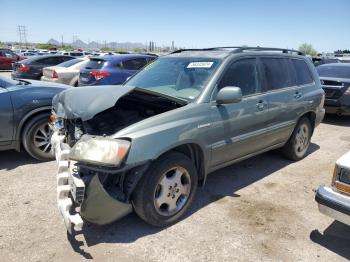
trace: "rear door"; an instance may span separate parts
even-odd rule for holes
[[[14,125],[13,120],[13,108],[10,94],[7,89],[0,86],[0,121],[1,125],[0,132],[0,145],[5,145],[10,144],[13,138]]]
[[[218,90],[227,86],[232,86],[241,87],[243,98],[241,102],[224,105],[219,105],[213,104],[212,109],[212,117],[213,119],[210,130],[210,142],[212,149],[212,157],[211,164],[212,168],[216,167],[231,161],[263,150],[266,146],[264,138],[267,122],[268,106],[266,94],[263,91],[261,81],[261,73],[256,58],[244,58],[232,63],[227,69],[218,85]]]
[[[274,145],[285,142],[289,138],[302,111],[302,107],[301,107],[303,95],[301,91],[301,87],[297,84],[296,73],[292,63],[289,58],[277,57],[261,57],[260,61],[264,77],[265,88],[267,92],[267,97],[269,105],[268,124],[267,126],[268,130],[268,134],[267,141],[270,145]]]

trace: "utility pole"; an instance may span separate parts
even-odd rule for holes
[[[63,43],[63,35],[61,35],[61,47],[62,49],[64,44]]]
[[[26,33],[27,35],[26,26],[22,25],[18,25],[18,30],[20,42],[20,46],[21,48],[24,44],[27,49],[27,38]]]

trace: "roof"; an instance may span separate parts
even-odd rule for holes
[[[350,67],[350,63],[326,63],[328,64],[324,64],[317,66],[320,67],[332,66],[337,67]]]
[[[96,59],[108,61],[113,60],[121,60],[137,58],[145,58],[150,57],[154,58],[155,56],[150,55],[138,54],[116,54],[118,55],[113,55],[97,56],[93,56],[90,58],[95,59]]]
[[[33,61],[40,60],[46,58],[59,57],[63,57],[78,58],[76,57],[75,57],[64,55],[48,54],[50,55],[38,55],[32,56],[28,58],[24,59],[26,60],[22,60],[19,62],[28,63]]]

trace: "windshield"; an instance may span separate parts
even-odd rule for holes
[[[128,81],[125,85],[132,86],[160,93],[171,96],[188,100],[193,100],[199,95],[212,75],[218,67],[221,60],[209,58],[193,58],[188,57],[184,58],[161,58],[150,64]]]
[[[320,77],[324,77],[343,78],[350,78],[350,66],[328,65],[325,65],[317,67],[317,70]]]
[[[72,59],[57,65],[57,66],[62,67],[63,67],[67,68],[76,64],[84,60],[82,59]]]

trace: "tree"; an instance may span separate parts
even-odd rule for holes
[[[303,43],[303,44],[299,46],[298,50],[306,54],[307,55],[313,56],[317,56],[317,52],[318,53],[313,47],[311,44]]]

